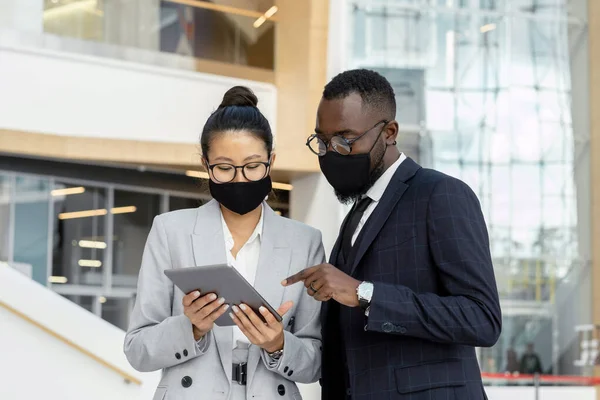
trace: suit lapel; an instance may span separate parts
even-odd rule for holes
[[[213,200],[198,209],[196,224],[191,238],[194,258],[196,266],[202,266],[220,264],[227,264],[227,258],[224,240],[224,236],[220,214],[219,203]],[[232,371],[232,330],[228,327],[219,327],[215,325],[212,331],[224,371],[230,383]]]
[[[351,254],[349,262],[351,264],[350,275],[354,275],[356,268],[389,217],[398,202],[409,186],[405,182],[412,178],[421,167],[411,159],[407,157],[400,165],[391,180],[381,199],[362,230],[357,240],[358,247]]]
[[[285,288],[281,285],[281,281],[289,274],[291,255],[291,249],[285,238],[285,230],[284,219],[276,215],[270,207],[264,204],[264,221],[259,260],[254,287],[274,309],[278,309],[282,302]],[[248,372],[248,385],[251,384],[256,368],[261,356],[261,350],[256,346],[250,346],[247,370]]]

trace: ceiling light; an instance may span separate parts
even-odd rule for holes
[[[495,24],[491,23],[493,24],[488,24],[481,26],[480,30],[482,34],[496,29],[496,24]]]
[[[62,220],[69,219],[89,217],[100,216],[104,216],[109,212],[105,209],[96,209],[94,210],[90,210],[80,211],[74,212],[60,213],[58,217]],[[132,213],[137,211],[137,207],[133,206],[125,206],[123,207],[116,207],[111,209],[111,214],[117,214]]]
[[[50,283],[54,283],[63,284],[68,282],[68,280],[66,277],[62,276],[51,276],[47,279]]]
[[[270,18],[278,11],[278,7],[277,6],[273,6],[270,8],[261,16],[253,23],[254,28],[258,28],[263,25],[266,20]]]
[[[206,172],[189,170],[184,174],[189,177],[193,177],[203,179],[209,179],[209,174]]]
[[[278,10],[278,7],[274,5],[267,10],[264,15],[267,19],[272,17]]]
[[[118,214],[131,213],[136,212],[137,208],[134,206],[126,206],[124,207],[116,207],[111,209],[112,214]]]
[[[83,187],[70,187],[72,188],[56,189],[51,191],[51,195],[54,196],[64,196],[69,195],[80,194],[85,192],[85,188]]]
[[[78,265],[81,267],[87,267],[98,268],[102,266],[102,262],[99,260],[86,260],[82,259],[78,261]]]
[[[102,304],[106,303],[107,299],[105,298],[107,297],[102,296],[98,297],[99,304],[100,303]]]
[[[293,185],[284,183],[274,182],[272,184],[272,188],[275,189],[281,190],[290,191],[293,189]]]
[[[84,240],[80,240],[78,243],[79,247],[86,248],[102,249],[106,249],[107,245],[105,242],[98,241]]]
[[[63,17],[66,15],[73,14],[79,11],[92,11],[96,9],[97,5],[97,0],[79,0],[79,1],[63,4],[59,6],[48,9],[43,12],[43,18],[47,19],[59,17]],[[60,1],[53,1],[54,4],[58,4]]]
[[[105,209],[97,209],[95,210],[89,210],[73,212],[60,213],[58,217],[62,220],[68,219],[81,218],[87,217],[102,216],[107,214],[107,210]]]

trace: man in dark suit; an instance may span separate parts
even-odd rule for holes
[[[372,70],[351,70],[336,76],[325,88],[318,110],[316,132],[306,143],[319,157],[321,169],[340,201],[354,204],[342,226],[329,263],[312,267],[287,279],[283,284],[287,286],[303,280],[309,294],[322,302],[323,342],[322,395],[324,400],[362,400],[399,399],[422,400],[475,400],[486,399],[474,347],[495,345],[501,331],[501,313],[489,246],[488,234],[478,199],[465,183],[437,171],[423,168],[400,152],[395,145],[399,127],[395,119],[396,109],[393,89],[386,79]]]

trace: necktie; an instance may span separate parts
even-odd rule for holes
[[[352,247],[352,238],[363,215],[365,211],[368,207],[372,201],[369,197],[364,197],[363,199],[359,200],[351,212],[347,223],[343,233],[342,242],[342,250],[345,262],[348,262],[348,258]]]

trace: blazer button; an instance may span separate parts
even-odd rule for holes
[[[290,368],[286,366],[284,369],[284,373],[287,373],[289,369]]]
[[[177,360],[181,359],[181,357],[180,353],[177,352],[175,355],[176,359],[179,359]]]
[[[181,381],[182,386],[185,388],[189,388],[192,384],[192,378],[188,376],[184,376]]]
[[[389,322],[386,322],[382,324],[382,328],[383,332],[388,333],[390,333],[394,331],[394,326],[393,324]]]
[[[399,331],[401,334],[405,334],[407,330],[406,329],[405,327],[401,327],[400,326]]]
[[[285,387],[283,385],[279,385],[277,391],[278,389],[278,393],[280,396],[284,396],[285,394]]]
[[[293,370],[291,370],[286,374],[290,377],[291,377],[293,373]]]
[[[184,349],[183,354],[186,358],[188,356],[188,352],[187,349]]]

